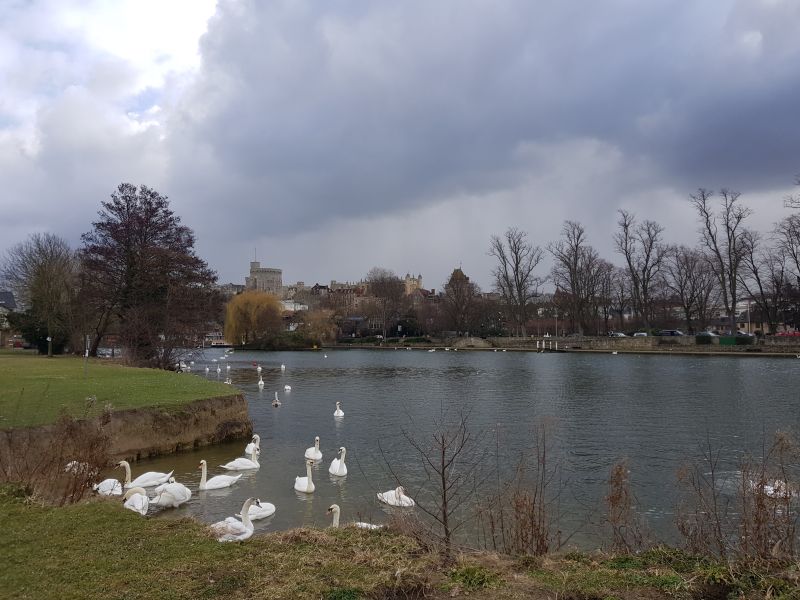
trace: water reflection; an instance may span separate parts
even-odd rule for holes
[[[248,439],[134,464],[132,473],[175,470],[175,477],[196,492],[190,502],[179,509],[162,511],[163,516],[193,515],[209,523],[235,514],[249,495],[276,504],[275,516],[255,522],[256,531],[329,523],[325,510],[334,502],[342,506],[342,522],[357,520],[385,522],[394,509],[379,504],[375,494],[397,486],[387,461],[411,491],[425,478],[422,464],[408,444],[403,432],[424,438],[444,409],[470,407],[472,428],[486,430],[487,455],[507,475],[522,457],[533,458],[536,435],[544,424],[566,487],[561,510],[579,520],[601,504],[611,464],[627,457],[640,509],[653,529],[672,527],[675,500],[674,487],[676,470],[708,440],[735,459],[747,451],[759,452],[764,432],[798,427],[800,400],[794,386],[800,372],[800,361],[749,358],[517,353],[328,351],[326,360],[320,352],[274,353],[233,353],[224,358],[222,350],[214,349],[195,356],[192,375],[222,381],[228,375],[247,397],[255,431],[261,435],[260,471],[249,471],[231,488],[197,493],[200,458],[208,460],[208,477],[225,472],[218,466],[242,455]],[[305,476],[304,452],[319,434],[324,460],[313,465],[314,494],[295,492],[294,477]],[[347,447],[347,478],[331,477],[326,470],[342,445]],[[340,401],[346,417],[334,418],[335,401]],[[261,365],[264,389],[259,391],[257,365]],[[282,403],[278,409],[270,405],[277,391]]]

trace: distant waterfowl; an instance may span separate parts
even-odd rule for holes
[[[403,487],[399,485],[396,489],[387,491],[388,492],[377,493],[377,496],[380,501],[392,506],[405,507],[411,507],[415,506],[415,501],[406,495]]]
[[[224,382],[225,384],[232,385],[232,379],[229,377],[227,377]]]
[[[344,413],[341,409],[340,403],[338,400],[336,403],[336,409],[334,413],[335,418],[336,417],[343,417]]]
[[[254,527],[249,516],[249,510],[252,505],[260,506],[260,500],[252,498],[248,498],[244,503],[241,510],[241,522],[233,517],[229,517],[222,521],[213,524],[209,527],[219,542],[224,542],[243,541],[251,537],[254,531]]]
[[[432,348],[427,351],[430,353],[432,353],[436,351],[434,348]]]
[[[329,473],[335,476],[347,476],[347,468],[345,463],[346,449],[345,447],[339,447],[339,454],[338,458],[333,459],[329,467]]]
[[[219,375],[221,372],[221,367],[218,365],[216,369],[217,374]]]
[[[322,459],[322,454],[319,448],[320,444],[320,439],[318,435],[315,438],[314,446],[306,449],[304,457],[311,460],[318,461]]]
[[[314,462],[310,459],[306,461],[306,477],[296,477],[294,487],[295,490],[305,493],[314,493],[315,487],[312,478],[312,473],[311,468]]]
[[[223,465],[221,467],[228,470],[248,470],[259,469],[260,465],[258,461],[259,452],[258,451],[250,453],[249,458],[238,458]]]
[[[124,460],[119,462],[117,466],[124,468],[126,473],[124,487],[126,490],[134,487],[152,487],[167,482],[174,472],[172,471],[168,473],[156,472],[146,472],[131,481],[131,471],[129,463]]]
[[[260,452],[260,435],[255,433],[252,437],[251,442],[246,445],[244,452],[245,456],[249,456],[251,454],[255,452]]]
[[[291,386],[287,384],[288,385],[284,385],[284,391],[289,392],[293,389],[292,388]]]
[[[259,377],[258,386],[259,390],[263,390],[264,386],[265,385],[262,377],[260,375]]]
[[[123,504],[124,508],[137,512],[143,516],[146,515],[149,508],[149,499],[146,490],[141,487],[135,487],[128,490],[123,497]]]
[[[276,390],[275,395],[272,404],[273,407],[277,407],[281,406],[281,401],[280,401],[278,396],[278,392]]]
[[[123,493],[123,484],[116,479],[109,478],[104,480],[93,486],[93,490],[99,494],[105,496],[121,496]]]
[[[286,368],[285,364],[281,364],[281,367],[280,367],[283,372],[284,370],[285,372]]]
[[[229,371],[230,371],[231,367],[230,364],[227,364],[226,366],[226,370]]]
[[[176,482],[174,478],[170,478],[168,483],[158,486],[155,491],[157,495],[150,499],[150,504],[155,506],[176,508],[190,500],[192,495],[191,490],[186,486],[180,483]]]
[[[208,374],[210,370],[208,366],[206,366],[205,369],[205,373]]]
[[[205,490],[220,489],[232,486],[235,483],[243,476],[240,474],[235,476],[223,475],[217,475],[207,480],[207,464],[206,460],[201,460],[199,467],[201,470],[201,479],[199,485],[199,490],[203,491]]]
[[[262,368],[260,364],[259,364],[256,369],[259,374],[262,372]]]
[[[618,353],[618,351],[612,351],[612,355],[617,355]]]

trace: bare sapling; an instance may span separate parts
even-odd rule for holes
[[[612,466],[609,478],[608,494],[605,499],[607,508],[607,522],[611,530],[612,542],[612,549],[616,552],[630,553],[640,550],[644,544],[644,538],[641,520],[635,509],[636,499],[631,489],[630,474],[627,461],[621,459]]]

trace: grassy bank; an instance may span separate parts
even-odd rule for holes
[[[110,404],[114,410],[153,406],[169,407],[181,405],[195,400],[229,395],[232,387],[189,375],[158,370],[130,368],[97,360],[90,360],[84,374],[84,359],[73,357],[47,358],[29,354],[0,354],[0,429],[51,423],[63,412],[76,417],[93,416],[101,413],[106,405]]]
[[[792,580],[799,574],[790,568],[777,575],[735,569],[671,549],[656,549],[637,556],[613,556],[572,553],[556,557],[513,559],[481,554],[462,559],[455,567],[445,566],[411,539],[390,531],[368,532],[350,528],[335,530],[296,530],[255,536],[243,544],[221,544],[209,537],[204,526],[194,520],[145,518],[121,508],[119,500],[96,500],[62,508],[48,508],[26,499],[18,488],[0,487],[0,538],[4,567],[0,572],[0,597],[26,599],[191,598],[320,598],[330,600],[352,600],[358,598],[447,598],[466,595],[481,599],[593,599],[769,598],[787,600],[800,598],[800,590]]]

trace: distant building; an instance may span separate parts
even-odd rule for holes
[[[16,310],[17,306],[12,292],[8,291],[0,291],[0,347],[5,346],[8,342],[7,338],[10,334],[10,325],[7,318],[8,313]]]
[[[218,285],[218,289],[225,297],[230,298],[240,293],[246,289],[244,285],[231,283],[227,283]]]
[[[415,277],[407,273],[405,276],[403,283],[404,283],[404,294],[407,296],[413,293],[414,291],[422,288],[422,277],[420,273]]]
[[[254,261],[250,263],[250,275],[245,280],[245,288],[265,292],[281,297],[283,289],[282,282],[282,269],[262,267],[258,261]]]

